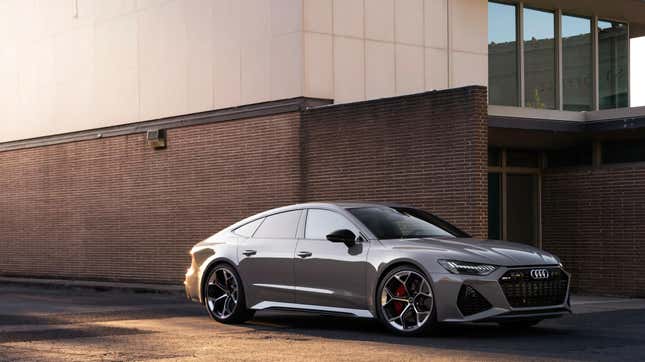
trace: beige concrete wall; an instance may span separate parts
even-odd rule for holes
[[[0,142],[132,122],[302,95],[302,0],[24,0],[1,0],[0,5]]]
[[[304,95],[315,97],[332,98],[339,103],[392,96],[473,84],[487,85],[487,0],[304,0],[304,33],[305,45],[304,68]]]
[[[487,78],[487,0],[0,0],[0,142],[50,135],[297,96],[331,98],[338,102],[363,100],[471,84],[485,85]]]

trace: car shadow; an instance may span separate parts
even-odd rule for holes
[[[375,320],[281,312],[259,312],[253,320],[246,323],[246,327],[260,331],[272,331],[302,336],[357,341],[385,343],[410,346],[507,354],[519,354],[536,358],[562,358],[567,355],[571,358],[576,358],[576,353],[590,348],[599,349],[622,347],[630,345],[638,346],[642,345],[642,336],[627,332],[609,333],[606,327],[611,326],[611,320],[634,320],[630,314],[638,313],[638,325],[642,326],[645,321],[642,311],[626,311],[624,312],[609,312],[569,316],[556,320],[546,320],[533,328],[516,329],[490,324],[467,324],[441,325],[436,332],[426,336],[402,337],[390,333]]]

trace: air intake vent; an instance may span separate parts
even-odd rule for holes
[[[458,307],[461,312],[464,316],[469,316],[474,314],[479,313],[492,308],[492,305],[478,292],[472,287],[468,285],[462,285],[458,297]]]
[[[560,268],[534,268],[532,269],[526,269],[512,270],[507,272],[500,278],[499,282],[510,305],[516,308],[535,307],[552,306],[565,304],[569,281],[568,277]]]

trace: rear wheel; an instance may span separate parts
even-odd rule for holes
[[[221,264],[216,266],[209,272],[205,288],[205,306],[210,317],[215,320],[224,323],[240,323],[252,318],[254,311],[247,309],[245,303],[243,286],[240,277],[233,268],[226,264]]]
[[[401,335],[414,335],[427,332],[437,327],[435,301],[431,286],[425,274],[416,267],[406,265],[397,267],[386,274],[380,282],[376,298],[376,303],[379,319],[387,329]]]

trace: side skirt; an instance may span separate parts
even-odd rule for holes
[[[277,302],[269,301],[263,301],[251,307],[251,309],[258,310],[275,310],[273,309],[283,310],[300,311],[318,313],[352,316],[364,318],[374,318],[373,314],[368,310],[347,308],[330,307],[326,306],[310,305],[294,303]]]

